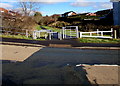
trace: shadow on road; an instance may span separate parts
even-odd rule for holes
[[[3,73],[2,71],[3,77],[3,85],[6,86],[20,84],[39,84],[37,85],[44,84],[51,84],[57,86],[55,85],[64,84],[62,85],[70,84],[79,86],[83,85],[87,85],[87,86],[91,85],[86,76],[86,71],[81,67],[76,67],[76,65],[81,63],[94,64],[94,63],[98,64],[102,63],[107,64],[116,64],[117,62],[117,56],[118,52],[114,50],[84,50],[74,49],[56,48],[42,48],[44,49],[40,50],[29,57],[29,58],[22,62],[15,62],[7,61],[3,61],[2,65],[3,69],[2,67]]]
[[[39,51],[35,53],[26,60],[23,62],[16,62],[6,61],[2,61],[2,66],[3,82],[3,86],[17,85],[31,84],[52,84],[56,86],[57,85],[62,84],[64,85],[69,84],[73,84],[79,86],[77,85],[85,84],[90,85],[90,83],[87,78],[85,70],[81,67],[76,68],[73,64],[74,64],[74,62],[72,63],[68,61],[63,61],[64,59],[62,58],[60,62],[60,57],[57,55],[51,54],[53,53],[49,52],[49,47],[47,51],[47,49],[43,50],[45,49]],[[46,53],[48,52],[48,53],[48,55],[46,55],[44,54]]]

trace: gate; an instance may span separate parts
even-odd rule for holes
[[[78,26],[65,26],[67,27],[62,27],[62,31],[63,39],[75,38],[79,38]]]

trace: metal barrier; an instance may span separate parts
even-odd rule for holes
[[[62,31],[63,39],[70,38],[79,38],[78,26],[65,26],[67,27],[62,27]],[[73,37],[73,35],[74,35],[74,36]]]

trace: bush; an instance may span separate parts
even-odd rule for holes
[[[47,25],[49,26],[59,28],[64,27],[68,25],[69,25],[71,24],[63,21],[57,21],[57,22]]]

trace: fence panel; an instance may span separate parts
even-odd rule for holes
[[[113,38],[112,33],[113,33],[113,29],[109,30],[111,31],[99,31],[99,30],[92,32],[80,32],[80,38],[84,37],[88,37],[101,38]],[[111,36],[104,36],[104,33],[111,33]],[[95,34],[97,35],[92,35]],[[86,34],[88,35],[85,35]]]

